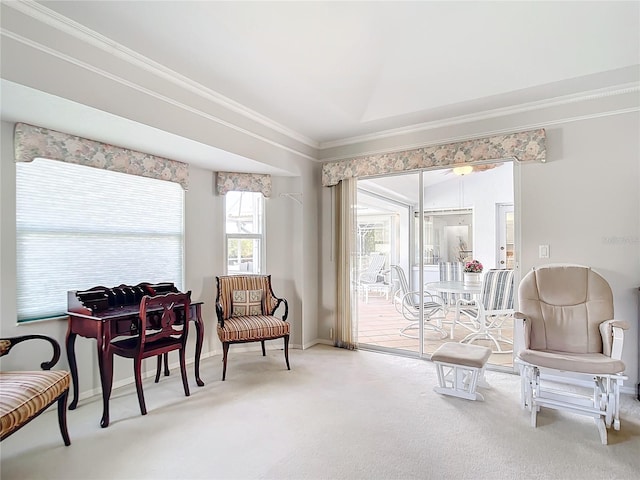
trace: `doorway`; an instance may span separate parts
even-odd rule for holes
[[[404,274],[404,281],[419,307],[429,293],[422,287],[441,279],[443,262],[465,262],[476,258],[488,269],[513,267],[516,256],[516,247],[513,241],[514,210],[513,167],[511,161],[482,167],[465,176],[455,175],[451,169],[436,170],[363,179],[358,180],[357,210],[358,244],[357,254],[359,273],[365,272],[372,259],[383,255],[384,259],[373,286],[361,288],[356,293],[358,322],[357,335],[360,348],[428,358],[443,342],[462,339],[468,332],[455,333],[454,338],[443,337],[442,332],[449,332],[452,312],[442,314],[440,319],[432,317],[425,321],[425,312],[411,313],[403,310],[401,298],[408,292],[403,291],[400,275]],[[513,357],[510,352],[491,355],[489,363],[513,369]]]

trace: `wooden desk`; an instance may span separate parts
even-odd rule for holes
[[[139,304],[114,306],[103,309],[93,309],[74,301],[76,292],[69,292],[68,330],[66,336],[66,344],[67,354],[73,385],[73,399],[69,407],[70,411],[77,407],[79,391],[77,364],[75,354],[75,341],[77,335],[87,338],[94,338],[97,342],[97,349],[103,401],[103,415],[100,423],[103,428],[109,426],[109,402],[113,380],[113,357],[109,348],[112,339],[118,336],[137,334],[137,319],[139,312]],[[204,382],[200,379],[199,370],[200,359],[204,335],[204,326],[201,315],[201,307],[204,302],[195,302],[190,305],[189,320],[194,322],[197,334],[195,356],[195,378],[198,386],[203,386]],[[168,367],[165,356],[165,375],[169,375]]]

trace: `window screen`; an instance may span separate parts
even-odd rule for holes
[[[16,164],[17,308],[19,322],[63,316],[67,308],[67,291],[81,290],[100,285],[108,287],[144,282],[173,282],[181,290],[183,277],[184,193],[180,184],[51,160],[37,159],[32,162]]]

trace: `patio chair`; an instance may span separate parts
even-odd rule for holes
[[[588,267],[576,265],[548,265],[532,269],[520,282],[518,294],[520,311],[516,315],[517,320],[523,322],[520,341],[521,348],[515,362],[520,366],[522,406],[531,411],[531,426],[536,427],[538,412],[542,406],[594,417],[603,444],[608,444],[607,430],[612,424],[615,430],[620,430],[619,407],[619,392],[624,380],[625,363],[621,360],[625,330],[629,328],[629,322],[614,319],[613,298],[612,290],[605,279]],[[594,390],[583,393],[575,387],[589,382]]]
[[[384,274],[389,272],[384,270],[383,270],[386,260],[386,254],[382,253],[372,253],[369,258],[369,264],[366,270],[358,276],[358,289],[363,292],[365,303],[368,303],[368,300],[370,291],[382,291],[388,300],[389,286],[385,281]]]
[[[393,300],[397,311],[402,314],[404,318],[411,323],[400,330],[400,335],[410,338],[419,338],[419,335],[409,335],[406,330],[418,329],[420,324],[420,313],[421,309],[420,300],[420,291],[411,291],[404,271],[401,266],[395,265],[390,266],[396,274],[399,283],[400,289],[394,296]],[[422,314],[424,319],[424,328],[434,331],[440,334],[443,339],[449,335],[442,327],[442,321],[445,317],[447,312],[447,308],[444,300],[439,296],[427,292],[423,292]]]
[[[479,301],[473,300],[458,299],[456,303],[456,311],[451,332],[451,335],[457,323],[473,331],[462,339],[460,343],[472,343],[478,340],[487,340],[493,343],[493,353],[511,353],[513,349],[504,349],[502,344],[513,345],[513,339],[503,335],[503,329],[508,321],[511,332],[513,328],[512,322],[514,313],[514,271],[505,269],[491,269],[484,274]],[[468,322],[460,322],[461,315],[465,315],[469,320]]]
[[[463,282],[463,276],[464,264],[461,262],[439,262],[439,277],[440,281],[454,281]],[[444,300],[447,305],[454,305],[459,298],[470,299],[470,295],[443,292],[439,294]]]

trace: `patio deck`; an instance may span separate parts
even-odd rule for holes
[[[358,343],[363,346],[368,345],[419,353],[419,339],[408,338],[399,334],[400,330],[410,323],[395,309],[391,294],[387,300],[384,295],[369,294],[368,302],[365,302],[361,295],[358,302]],[[424,350],[426,354],[432,354],[441,344],[452,341],[459,341],[471,332],[464,327],[456,326],[453,339],[448,338],[440,339],[441,335],[436,332],[425,329],[424,344]],[[513,353],[493,353],[488,362],[490,364],[509,368],[513,367]],[[509,338],[513,338],[513,325],[503,328],[502,334]],[[491,347],[491,342],[485,341],[476,341],[475,344]],[[450,329],[450,323],[445,323],[443,327],[448,333]],[[408,331],[412,334],[418,335],[418,329]],[[454,313],[450,312],[447,318],[452,320]],[[503,344],[503,348],[510,349],[511,345]]]

